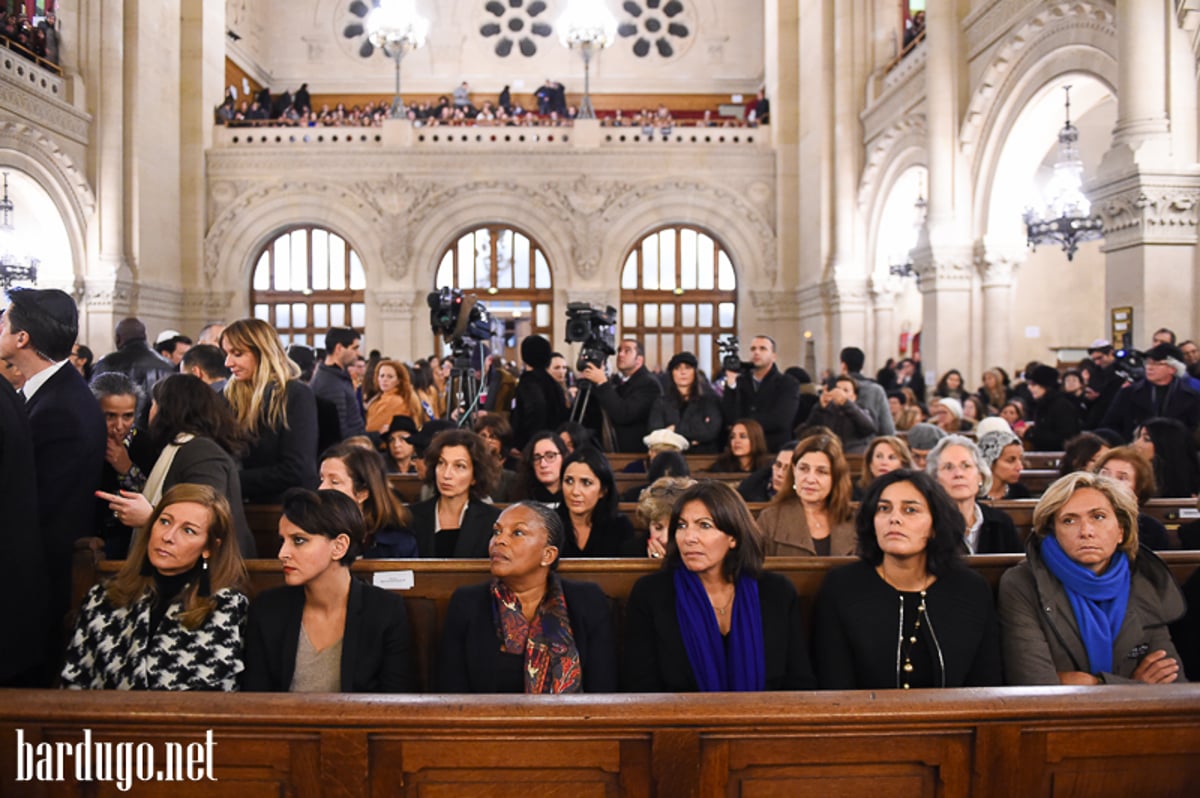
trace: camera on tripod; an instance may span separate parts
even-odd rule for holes
[[[576,367],[582,371],[589,363],[602,368],[606,358],[616,353],[615,340],[615,332],[617,312],[611,305],[604,309],[585,302],[570,302],[567,307],[566,342],[583,344]]]
[[[740,360],[738,339],[736,335],[729,334],[718,339],[718,347],[722,358],[721,363],[723,371],[741,372],[752,369],[753,364]]]
[[[1145,377],[1144,353],[1132,349],[1120,348],[1113,353],[1115,358],[1114,373],[1123,381],[1132,382]]]
[[[461,290],[445,287],[437,291],[429,293],[427,299],[431,312],[431,325],[434,333],[442,335],[446,342],[453,346],[468,345],[491,339],[494,335],[493,323],[485,305],[479,301],[474,294],[465,296]]]

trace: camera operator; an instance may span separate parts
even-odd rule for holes
[[[1104,417],[1102,426],[1119,431],[1125,441],[1131,441],[1134,429],[1149,418],[1164,417],[1178,420],[1190,431],[1195,431],[1200,424],[1200,393],[1177,375],[1177,364],[1182,364],[1183,356],[1177,347],[1168,343],[1160,343],[1144,353],[1145,376],[1120,389]]]
[[[644,368],[644,350],[638,341],[624,338],[617,349],[616,362],[618,374],[609,379],[601,368],[590,361],[579,373],[581,378],[593,383],[592,396],[613,426],[615,437],[615,452],[645,452],[646,447],[642,440],[648,432],[651,409],[662,394],[662,387],[658,380]]]
[[[752,418],[763,427],[769,451],[775,452],[793,435],[790,426],[796,414],[799,402],[799,385],[795,379],[780,372],[776,364],[776,347],[774,339],[762,334],[753,338],[750,348],[750,369],[741,373],[726,370],[725,391],[722,398],[722,409],[725,419]]]
[[[553,431],[570,417],[562,387],[548,370],[552,359],[552,348],[550,343],[539,335],[530,335],[523,339],[520,347],[521,355],[525,370],[517,381],[515,403],[511,418],[511,425],[513,429],[513,447],[521,451],[535,433],[545,430]]]

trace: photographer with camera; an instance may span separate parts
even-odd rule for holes
[[[722,399],[722,411],[726,419],[750,418],[759,422],[765,433],[769,451],[776,452],[784,442],[790,439],[792,432],[790,428],[799,404],[799,384],[794,378],[780,372],[776,364],[776,347],[774,339],[767,335],[753,337],[750,348],[751,361],[738,372],[727,369],[725,376],[725,389]]]
[[[1178,420],[1191,432],[1195,432],[1200,423],[1200,392],[1178,376],[1176,363],[1182,365],[1183,356],[1177,347],[1168,343],[1159,343],[1144,353],[1145,376],[1120,389],[1104,417],[1101,426],[1118,431],[1124,440],[1131,441],[1134,429],[1149,418],[1164,417]]]
[[[618,374],[609,379],[603,369],[594,362],[588,361],[579,372],[580,378],[592,383],[591,394],[613,426],[615,440],[614,452],[645,452],[646,447],[642,440],[649,430],[650,412],[662,393],[661,383],[644,368],[644,351],[638,341],[624,338],[617,349],[616,362]]]
[[[517,381],[515,403],[511,418],[513,433],[512,446],[521,451],[535,434],[544,430],[553,431],[570,417],[562,387],[549,371],[552,359],[552,345],[540,335],[530,335],[523,339],[520,347],[521,355],[525,370]]]

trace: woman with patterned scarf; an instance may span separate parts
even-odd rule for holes
[[[797,593],[789,579],[762,571],[764,557],[761,534],[744,502],[733,489],[722,483],[707,481],[688,487],[674,503],[663,571],[639,579],[628,599],[622,676],[624,689],[631,692],[703,692],[813,689],[816,685],[806,648],[806,636]]]
[[[1185,613],[1184,598],[1167,566],[1147,548],[1138,544],[1137,503],[1131,492],[1109,477],[1079,472],[1062,477],[1046,490],[1033,513],[1033,531],[1024,562],[1008,570],[1000,580],[999,601],[1006,679],[1011,684],[1087,685],[1138,682],[1160,685],[1187,680],[1167,626]]]
[[[595,584],[560,580],[556,568],[565,533],[558,514],[538,502],[526,501],[509,506],[497,519],[489,546],[491,582],[457,589],[451,598],[445,621],[437,679],[438,691],[452,693],[531,693],[614,692],[617,686],[615,641],[608,599]]]

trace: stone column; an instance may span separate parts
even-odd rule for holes
[[[1118,115],[1111,148],[1103,158],[1097,179],[1086,187],[1095,212],[1103,218],[1105,234],[1106,296],[1104,327],[1109,327],[1108,315],[1116,306],[1133,308],[1133,345],[1147,346],[1154,329],[1164,325],[1188,335],[1200,320],[1196,307],[1197,292],[1196,263],[1197,226],[1200,221],[1200,169],[1196,162],[1196,93],[1195,58],[1185,32],[1176,25],[1166,4],[1151,0],[1117,0],[1118,57]]]
[[[371,342],[371,348],[377,348],[393,357],[411,362],[428,354],[421,342],[429,340],[430,332],[427,323],[422,331],[418,329],[417,322],[427,322],[428,316],[417,311],[425,306],[425,293],[408,291],[373,291],[368,294],[372,300],[367,302],[367,333]]]
[[[982,354],[979,371],[998,366],[1010,369],[1010,330],[1016,269],[1024,262],[1027,251],[1024,241],[998,242],[978,241],[975,252],[975,265],[981,278],[983,314],[981,328]]]
[[[898,288],[895,284],[897,277],[877,278],[872,279],[869,289],[871,300],[873,319],[873,339],[867,353],[869,358],[881,367],[896,349],[897,333],[895,326],[895,304]]]
[[[925,68],[928,139],[929,200],[926,223],[913,256],[923,296],[922,370],[937,374],[951,367],[971,372],[971,298],[973,250],[968,231],[972,196],[966,186],[966,172],[958,142],[960,84],[965,80],[961,25],[955,3],[934,3],[927,10],[928,59]]]

